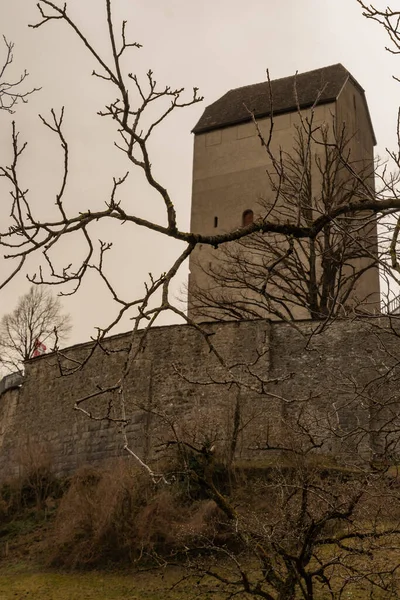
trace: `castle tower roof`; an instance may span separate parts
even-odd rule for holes
[[[318,100],[318,105],[334,102],[349,79],[355,84],[365,98],[363,89],[341,63],[333,65],[303,73],[266,82],[254,84],[230,90],[216,101],[207,107],[193,130],[195,134],[201,133],[251,120],[248,110],[253,111],[257,119],[271,115],[271,94],[273,114],[280,114],[310,107]]]

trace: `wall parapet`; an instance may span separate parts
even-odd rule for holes
[[[24,376],[19,372],[15,372],[7,375],[2,378],[0,382],[0,396],[8,390],[18,388],[23,384],[24,380]]]

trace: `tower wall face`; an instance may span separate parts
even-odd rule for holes
[[[271,161],[266,151],[262,146],[255,126],[252,122],[248,122],[196,135],[194,143],[193,181],[192,197],[191,230],[197,233],[213,234],[223,232],[241,226],[243,212],[247,209],[252,209],[256,215],[260,212],[259,203],[260,199],[267,199],[271,194],[266,170],[271,168]],[[281,147],[289,152],[293,149],[293,139],[296,126],[301,125],[298,113],[289,113],[274,117],[273,134],[271,148],[275,154]],[[314,112],[314,122],[316,126],[326,122],[331,123],[336,104],[317,106]],[[270,119],[266,118],[259,121],[260,131],[267,140],[270,129]],[[302,111],[303,119],[310,115],[310,111]],[[218,227],[214,226],[214,217],[218,217]]]
[[[290,216],[283,200],[272,191],[267,171],[273,171],[271,159],[261,143],[254,123],[246,122],[195,135],[194,149],[191,230],[196,233],[217,234],[241,227],[244,211],[252,210],[255,218],[265,215],[265,204],[274,205],[274,209],[268,217],[272,222],[286,222]],[[313,113],[313,125],[317,128],[324,124],[328,127],[328,141],[333,141],[334,130],[345,126],[347,138],[354,136],[350,145],[352,159],[360,160],[360,168],[373,163],[373,136],[364,97],[350,79],[343,89],[337,101],[315,107]],[[192,294],[194,288],[215,289],[215,283],[205,271],[217,263],[222,255],[221,250],[199,245],[191,256],[189,282],[189,316],[196,320],[208,320],[197,312]],[[274,116],[271,150],[279,158],[279,148],[292,155],[295,142],[296,128],[301,127],[301,120],[311,116],[311,110],[305,110],[300,113],[294,112]],[[379,309],[379,278],[378,269],[371,269],[354,288],[354,298],[368,298],[368,311],[373,312]],[[362,234],[373,240],[376,248],[376,223],[368,221]],[[269,136],[271,122],[269,117],[259,120],[259,128],[265,139]],[[308,318],[308,310],[297,305],[292,312],[294,319]],[[313,163],[311,170],[313,185],[317,189],[321,181],[321,175]],[[368,260],[363,258],[348,267],[359,270],[366,267]],[[315,147],[315,152],[323,153],[323,148]],[[272,316],[263,312],[258,316],[267,317]],[[210,320],[219,316],[214,312]]]
[[[369,119],[365,98],[354,84],[350,80],[343,89],[336,103],[338,123],[343,123],[353,136],[349,145],[353,161],[359,161],[360,170],[368,166],[372,175],[367,181],[368,185],[374,190],[375,188],[373,172],[374,172],[374,140]],[[379,267],[374,267],[367,270],[355,285],[353,292],[353,296],[365,301],[365,305],[368,312],[378,312],[380,308]],[[373,215],[365,215],[366,224],[361,233],[360,237],[366,240],[372,253],[378,254],[378,236],[376,220]],[[354,264],[356,268],[360,270],[368,267],[369,261],[365,258]]]

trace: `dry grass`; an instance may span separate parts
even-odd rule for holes
[[[208,596],[206,589],[202,590],[197,586],[189,583],[177,588],[172,586],[181,578],[180,572],[175,569],[171,569],[166,572],[137,574],[93,572],[81,574],[75,573],[64,574],[51,572],[26,573],[22,572],[5,572],[0,570],[0,600],[20,600],[27,598],[34,600],[120,600],[124,599],[135,600],[181,600],[195,598],[200,595],[217,600],[216,595]]]

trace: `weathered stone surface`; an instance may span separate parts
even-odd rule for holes
[[[244,460],[262,459],[271,447],[297,445],[303,448],[306,440],[297,433],[299,424],[309,430],[309,443],[321,446],[321,451],[346,456],[372,456],[386,451],[397,452],[399,393],[397,389],[399,342],[388,319],[371,319],[336,321],[318,335],[312,335],[318,324],[307,321],[291,324],[280,322],[256,321],[208,324],[204,326],[217,353],[212,352],[203,335],[193,328],[183,325],[155,328],[148,333],[143,348],[126,373],[123,389],[128,422],[126,430],[130,447],[145,461],[161,455],[166,442],[182,437],[192,443],[213,442],[221,453]],[[69,376],[61,376],[56,356],[49,354],[27,362],[24,382],[21,388],[7,391],[0,397],[0,479],[16,475],[25,461],[32,461],[36,453],[50,455],[56,473],[69,473],[85,463],[98,463],[124,453],[120,424],[90,419],[73,408],[76,400],[119,383],[126,361],[130,334],[109,338],[104,345],[107,353],[98,348],[85,366]],[[109,406],[111,417],[119,418],[120,397],[118,392],[108,392],[80,405],[97,418],[104,417]],[[83,344],[65,350],[62,363],[73,369],[91,352],[92,344]],[[236,422],[237,440],[233,441]]]

